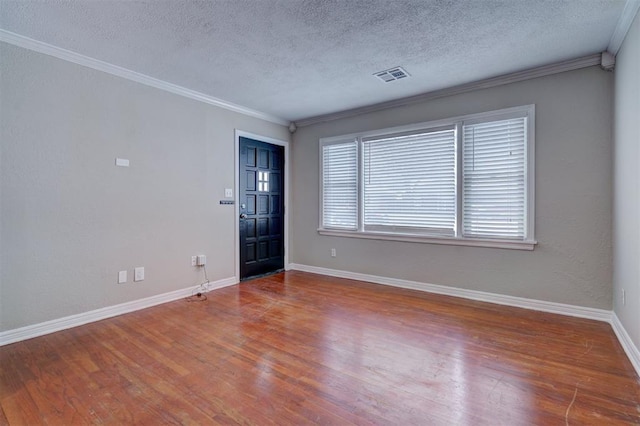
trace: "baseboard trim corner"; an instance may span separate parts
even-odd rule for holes
[[[195,286],[190,287],[133,301],[97,309],[90,311],[19,328],[2,332],[0,332],[0,346],[6,345],[67,329],[123,314],[132,312],[183,298],[191,295]],[[233,285],[239,283],[235,276],[211,282],[210,281],[206,291],[210,291]]]
[[[640,377],[640,350],[633,342],[631,338],[617,316],[614,311],[610,322],[614,332],[616,335],[621,345],[639,377]]]
[[[350,279],[403,288],[416,290],[479,301],[527,309],[581,318],[596,320],[610,323],[612,315],[611,311],[600,309],[584,307],[499,294],[426,283],[345,271],[293,263],[289,267],[294,270]]]

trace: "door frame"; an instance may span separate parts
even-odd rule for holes
[[[290,142],[256,134],[244,131],[238,129],[234,129],[235,133],[234,141],[235,145],[234,154],[234,168],[235,172],[234,193],[234,209],[235,215],[234,220],[235,234],[234,248],[235,270],[235,279],[236,283],[240,283],[240,247],[239,242],[240,238],[239,215],[239,207],[240,201],[239,197],[240,179],[240,169],[239,165],[240,153],[240,137],[244,137],[274,145],[282,146],[284,149],[284,161],[285,165],[284,170],[285,175],[284,180],[284,249],[284,266],[285,270],[289,270],[289,223],[290,205],[289,201],[290,187],[290,169],[289,156]]]

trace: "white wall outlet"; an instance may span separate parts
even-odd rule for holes
[[[206,265],[206,255],[198,255],[197,258],[197,264],[198,266],[202,266]]]
[[[119,271],[118,276],[118,282],[119,284],[126,283],[127,281],[127,272],[126,270],[124,271]]]
[[[191,256],[191,266],[196,266],[197,264],[197,256]]]
[[[233,189],[229,188],[225,188],[225,197],[228,198],[232,198],[233,196]]]
[[[116,166],[123,167],[129,167],[129,160],[127,159],[120,158],[116,158],[115,162]]]
[[[145,272],[144,267],[136,267],[134,270],[134,281],[140,281],[144,280],[145,276]]]
[[[336,257],[336,250],[335,248],[331,248],[330,251],[331,257]]]
[[[625,289],[623,289],[621,290],[622,298],[622,305],[625,306],[626,304],[626,296]]]

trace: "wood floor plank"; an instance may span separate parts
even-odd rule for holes
[[[139,424],[244,424],[248,425],[319,424],[339,425],[398,424],[459,425],[640,424],[640,381],[609,325],[604,323],[306,273],[285,272],[207,293],[205,302],[190,303],[181,300],[0,348],[0,425]]]

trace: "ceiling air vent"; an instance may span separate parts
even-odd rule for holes
[[[374,73],[374,75],[386,83],[397,80],[409,77],[410,75],[401,67],[395,67],[390,69],[379,72]]]

